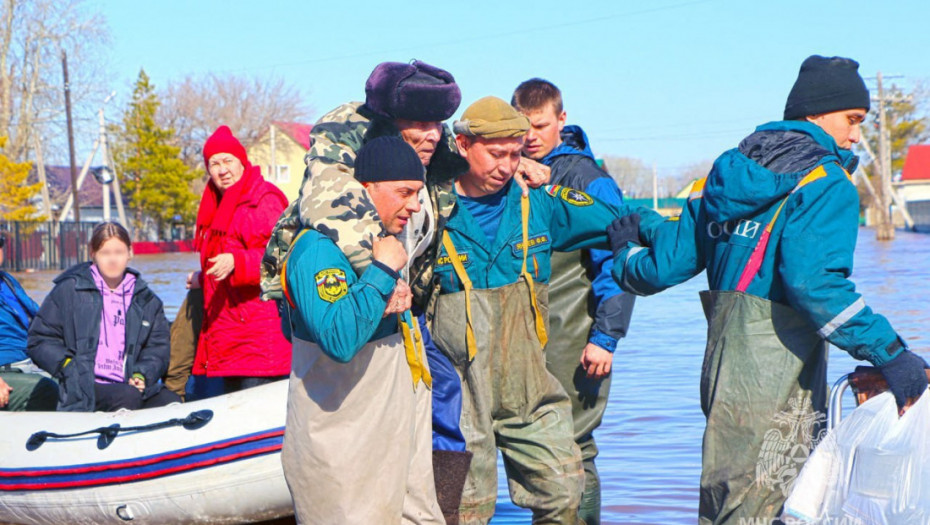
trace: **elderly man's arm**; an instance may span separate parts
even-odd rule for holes
[[[347,257],[355,272],[360,275],[370,264],[372,240],[382,232],[381,221],[365,189],[354,177],[354,165],[356,154],[363,144],[370,125],[369,119],[358,112],[359,103],[351,103],[339,107],[322,117],[310,133],[311,146],[306,156],[307,170],[298,200],[298,211],[302,225],[313,228],[332,239]]]
[[[551,169],[547,166],[529,158],[525,157],[521,157],[519,166],[515,175],[514,179],[517,185],[522,189],[523,195],[529,195],[529,188],[538,188],[548,183],[551,177]]]

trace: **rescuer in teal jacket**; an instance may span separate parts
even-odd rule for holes
[[[343,252],[330,237],[308,229],[297,238],[282,268],[282,290],[287,300],[293,347],[285,434],[282,450],[282,464],[299,523],[399,523],[403,521],[425,525],[445,524],[437,498],[432,468],[430,375],[418,325],[409,313],[412,295],[407,281],[408,253],[396,235],[401,234],[412,215],[420,210],[419,191],[424,187],[424,169],[415,150],[398,137],[379,137],[365,143],[355,159],[354,176],[365,188],[387,235],[372,242],[372,264],[358,277]]]
[[[584,483],[580,452],[575,443],[570,400],[556,378],[546,368],[543,350],[548,340],[548,287],[551,250],[609,249],[606,229],[613,220],[631,211],[627,206],[615,207],[597,201],[581,191],[557,185],[531,190],[526,197],[512,179],[521,157],[528,120],[505,101],[487,96],[471,105],[454,126],[458,148],[469,164],[469,170],[455,181],[456,204],[443,232],[434,271],[440,292],[431,299],[427,314],[432,339],[456,369],[462,384],[461,431],[473,456],[460,507],[461,524],[486,524],[493,516],[497,498],[496,451],[502,451],[513,503],[533,511],[533,524],[575,523]],[[644,215],[644,228],[661,221],[658,217]]]
[[[706,417],[700,499],[700,523],[736,523],[748,518],[779,518],[783,502],[809,453],[822,436],[826,401],[826,341],[880,368],[901,408],[927,390],[926,363],[911,351],[886,318],[871,310],[850,279],[859,225],[859,196],[850,176],[859,161],[850,149],[860,138],[860,128],[871,102],[855,61],[839,57],[810,56],[802,65],[785,107],[784,120],[765,124],[717,159],[708,177],[695,183],[682,215],[643,237],[649,248],[633,247],[618,252],[613,272],[623,289],[641,295],[653,294],[706,270],[710,290],[701,293],[708,324],[708,336],[701,381],[702,408]]]
[[[558,185],[551,185],[529,191],[529,207],[527,268],[535,282],[548,283],[550,275],[550,255],[552,251],[571,251],[594,247],[601,249],[609,248],[605,228],[615,219],[632,211],[628,206],[613,206],[597,201],[583,192]],[[521,202],[522,190],[512,179],[500,193],[490,196],[499,199],[500,212],[493,221],[484,221],[485,217],[476,217],[466,204],[457,206],[445,229],[451,237],[456,249],[476,288],[493,288],[514,283],[520,278],[523,250],[523,241],[521,225]],[[438,275],[442,294],[463,290],[461,281],[456,277],[447,250],[441,249],[434,271]],[[489,237],[483,226],[482,221],[493,226],[486,231],[494,233],[494,238]],[[467,201],[459,195],[459,204]]]

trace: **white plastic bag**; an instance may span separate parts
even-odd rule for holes
[[[811,455],[801,472],[785,505],[784,520],[791,524],[905,525],[930,525],[930,396],[924,395],[899,419],[893,395],[884,393],[865,402],[828,434]]]

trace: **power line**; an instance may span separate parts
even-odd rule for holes
[[[663,140],[671,141],[680,140],[691,140],[700,138],[725,136],[747,131],[746,127],[712,131],[701,131],[690,133],[661,135],[645,136],[617,137],[603,137],[599,136],[595,133],[590,134],[595,137],[597,142],[641,142]]]
[[[703,120],[697,121],[690,126],[686,126],[679,123],[675,123],[656,125],[636,126],[632,129],[639,130],[653,130],[699,126],[703,129],[706,129],[707,125],[720,124],[746,123],[751,124],[765,121],[765,119],[771,119],[772,114],[752,116],[745,116],[737,118],[714,120]],[[625,132],[631,131],[631,127],[624,127],[622,128],[612,128],[599,130],[602,133]]]
[[[692,0],[686,2],[602,16],[519,30],[509,30],[505,32],[445,41],[430,44],[429,48],[455,46],[466,43],[529,34],[537,32],[607,21],[612,19],[630,17],[686,7],[709,2],[713,0]],[[325,57],[318,57],[297,61],[263,65],[259,66],[221,70],[220,72],[234,72],[273,69],[280,67],[288,67],[337,61],[386,54],[396,54],[414,51],[422,51],[423,45],[391,49],[378,49],[342,55]]]

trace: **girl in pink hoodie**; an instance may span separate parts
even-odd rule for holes
[[[55,287],[44,302],[29,330],[28,352],[35,362],[58,379],[60,385],[59,410],[76,411],[112,411],[124,408],[135,409],[152,407],[180,401],[177,395],[163,388],[159,381],[167,369],[169,352],[169,330],[161,301],[128,263],[132,255],[130,238],[125,228],[114,222],[106,222],[95,227],[90,244],[92,261],[74,266],[55,279]]]

